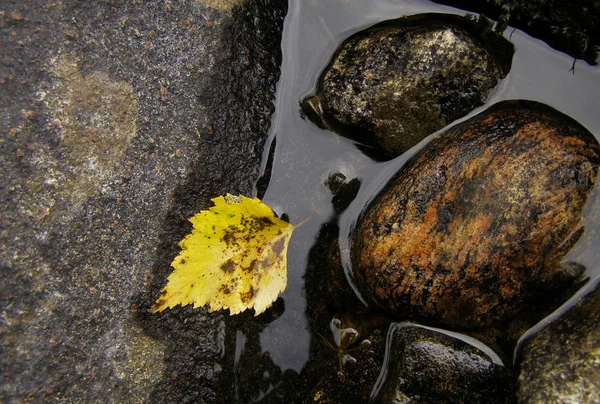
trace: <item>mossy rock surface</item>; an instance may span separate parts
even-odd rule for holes
[[[438,136],[408,161],[361,215],[352,237],[352,261],[355,278],[363,294],[378,305],[400,317],[415,317],[458,328],[478,327],[492,325],[512,318],[542,294],[556,293],[578,274],[577,265],[561,263],[562,259],[584,231],[581,225],[581,212],[596,179],[600,157],[600,147],[593,135],[572,119],[545,105],[526,101],[505,101],[497,104],[484,112]]]

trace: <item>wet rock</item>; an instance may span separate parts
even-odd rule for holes
[[[390,403],[514,403],[514,384],[510,369],[506,367],[498,356],[486,346],[470,338],[408,323],[401,323],[393,326],[389,332],[386,359],[377,388],[375,402],[383,404]]]
[[[556,295],[581,272],[582,266],[561,263],[562,259],[585,230],[580,224],[582,208],[595,181],[600,159],[600,147],[594,136],[572,119],[545,105],[526,101],[505,101],[497,104],[486,111],[440,135],[407,162],[361,216],[352,237],[352,259],[354,275],[363,295],[398,316],[414,316],[456,327],[480,327],[510,319],[542,295]]]
[[[322,119],[321,126],[329,126],[368,144],[378,146],[388,155],[395,156],[404,152],[432,133],[481,105],[500,79],[506,76],[510,68],[513,51],[512,44],[492,32],[485,36],[477,31],[475,23],[467,18],[452,15],[423,14],[384,22],[353,35],[342,44],[328,67],[321,76],[318,96],[305,100],[305,109],[310,116]]]
[[[498,30],[504,30],[509,25],[544,41],[553,48],[566,53],[575,58],[584,60],[589,64],[593,65],[597,64],[598,52],[600,48],[600,4],[595,0],[577,0],[566,2],[559,0],[538,0],[534,1],[516,0],[475,1],[467,0],[435,0],[436,3],[444,4],[461,9],[483,14],[499,21]]]
[[[152,2],[84,2],[68,0],[53,3],[4,1],[0,7],[0,163],[0,403],[37,402],[225,402],[231,385],[219,392],[218,380],[228,373],[224,344],[227,326],[221,314],[183,308],[158,315],[147,313],[170,272],[169,264],[178,251],[177,243],[191,230],[184,219],[209,206],[211,197],[229,192],[250,194],[273,110],[274,91],[279,75],[281,30],[287,7],[287,1],[247,0],[229,10],[206,6],[218,1]]]
[[[549,402],[562,403],[587,403],[600,402],[600,317],[600,289],[585,298],[555,322],[549,325],[524,344],[518,386],[518,402],[527,403]]]
[[[332,203],[335,213],[338,214],[342,213],[350,204],[359,192],[361,182],[358,178],[354,178],[348,182],[345,175],[339,172],[335,172],[328,176],[325,184],[329,189],[333,196]]]
[[[333,195],[336,195],[346,182],[347,177],[343,173],[339,172],[335,172],[330,174],[325,181],[325,184]]]
[[[354,178],[343,185],[335,195],[332,199],[332,204],[334,208],[334,212],[337,214],[341,214],[352,202],[358,194],[360,188],[361,182],[358,178]]]

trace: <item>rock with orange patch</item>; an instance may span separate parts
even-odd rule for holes
[[[361,216],[352,237],[352,260],[356,282],[364,295],[380,306],[400,316],[420,318],[456,327],[474,327],[485,326],[512,318],[544,291],[557,290],[577,275],[576,265],[561,265],[562,258],[582,234],[581,211],[596,178],[600,156],[600,147],[594,136],[572,119],[545,105],[526,101],[505,101],[438,136],[413,157],[395,176]]]

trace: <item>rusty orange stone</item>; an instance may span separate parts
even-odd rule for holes
[[[571,275],[562,270],[561,259],[582,234],[581,211],[596,179],[600,157],[600,147],[594,136],[574,120],[543,104],[525,101],[505,101],[438,136],[413,157],[395,176],[361,216],[352,237],[352,260],[355,279],[362,293],[376,304],[400,317],[419,318],[460,328],[487,326],[514,317],[544,290],[557,290]]]

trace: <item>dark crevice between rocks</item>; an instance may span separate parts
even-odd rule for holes
[[[365,306],[357,297],[348,283],[341,261],[339,242],[339,229],[336,216],[320,228],[317,240],[309,252],[308,265],[304,278],[307,297],[306,315],[308,319],[311,335],[309,359],[301,373],[297,388],[289,393],[288,402],[308,403],[315,402],[324,403],[369,402],[369,396],[379,374],[385,351],[385,340],[390,321],[386,315]],[[356,330],[358,334],[356,341],[345,348],[335,346],[331,322],[335,319],[340,321],[340,328],[351,328]],[[343,354],[350,354],[357,362],[347,362],[340,368],[338,357],[339,352]],[[336,196],[348,188],[351,195],[357,182],[349,181]],[[369,345],[359,345],[365,340],[369,340]],[[352,195],[346,201],[353,199]]]
[[[252,313],[243,314],[230,322],[227,315],[222,313],[208,314],[205,308],[179,307],[153,315],[147,311],[160,294],[172,269],[169,264],[179,252],[178,242],[192,229],[187,218],[212,205],[210,199],[227,193],[251,195],[252,185],[257,180],[262,150],[269,128],[276,84],[278,80],[281,57],[280,45],[283,19],[287,11],[287,2],[283,0],[250,0],[233,9],[232,16],[224,30],[225,42],[218,53],[215,72],[210,78],[200,75],[191,79],[193,87],[202,89],[198,92],[199,101],[206,107],[206,114],[210,120],[200,131],[203,137],[186,181],[178,186],[173,194],[173,207],[165,218],[160,244],[152,271],[152,280],[147,289],[137,296],[132,303],[138,306],[137,320],[146,333],[161,341],[166,346],[165,355],[166,369],[161,380],[150,397],[153,402],[227,402],[234,401],[231,385],[219,384],[219,378],[230,380],[234,377],[232,355],[235,350],[235,336],[239,323],[252,322]],[[200,338],[212,337],[225,342],[225,347],[218,350],[203,350]],[[265,318],[277,310],[272,308],[264,314]]]

